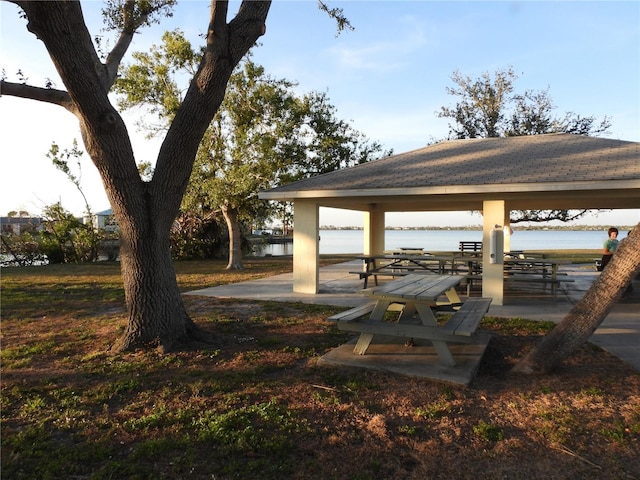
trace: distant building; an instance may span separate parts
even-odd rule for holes
[[[95,213],[93,217],[93,225],[94,229],[103,229],[109,232],[114,232],[118,230],[118,226],[114,216],[112,209],[108,209],[103,211]],[[88,217],[84,217],[84,224],[89,223]]]
[[[42,218],[29,216],[26,212],[21,212],[21,214],[17,216],[8,216],[0,217],[0,229],[3,234],[12,234],[19,235],[26,232],[35,232],[41,230],[43,223]]]

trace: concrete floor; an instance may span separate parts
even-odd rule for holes
[[[452,383],[467,385],[472,381],[489,339],[488,335],[478,335],[478,343],[470,345],[452,345],[451,349],[457,364],[455,367],[445,367],[439,364],[434,350],[429,341],[419,342],[413,347],[404,347],[404,340],[377,336],[365,356],[353,354],[353,343],[344,344],[321,357],[320,363],[385,370],[410,376],[425,377]],[[292,291],[293,274],[289,273],[252,281],[197,290],[186,294],[227,298],[320,304],[350,307],[371,301],[361,293],[363,282],[349,272],[361,268],[360,261],[351,261],[320,268],[320,291],[317,295],[296,293]],[[506,291],[504,305],[491,305],[488,315],[503,317],[519,317],[534,320],[560,321],[584,294],[598,274],[591,265],[568,265],[560,268],[575,282],[564,284],[555,298],[541,288],[537,290],[510,289]],[[591,342],[614,354],[640,371],[640,282],[636,281],[633,293],[626,299],[618,303],[591,338]]]

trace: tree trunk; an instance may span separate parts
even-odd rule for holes
[[[593,333],[604,320],[613,307],[640,271],[640,223],[627,237],[621,241],[617,250],[610,262],[583,297],[551,332],[543,338],[539,345],[518,363],[512,370],[517,373],[547,373],[560,365],[562,361],[572,354],[591,337]]]
[[[243,269],[242,260],[242,241],[240,226],[238,219],[238,213],[236,209],[226,205],[221,209],[228,228],[229,238],[229,260],[226,269],[230,269],[239,270]]]
[[[121,268],[129,320],[124,335],[112,349],[116,351],[124,351],[139,348],[158,347],[163,354],[194,341],[213,344],[214,339],[196,326],[187,313],[177,283],[169,248],[164,241],[157,242],[151,238],[143,242],[121,237]],[[159,235],[154,238],[165,237]]]

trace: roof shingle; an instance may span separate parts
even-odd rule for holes
[[[542,183],[601,182],[623,180],[640,180],[640,143],[567,134],[548,134],[531,136],[446,141],[419,149],[306,179],[273,189],[269,193],[304,191],[406,188]]]

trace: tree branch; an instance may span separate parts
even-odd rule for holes
[[[271,2],[267,0],[260,1],[244,0],[233,20],[227,24],[228,0],[211,0],[211,6],[206,49],[196,74],[193,79],[170,127],[160,150],[151,187],[166,196],[170,192],[181,196],[186,188],[198,147],[206,130],[223,100],[227,83],[235,66],[265,31],[265,23]],[[178,168],[186,162],[190,168]]]
[[[66,91],[31,86],[26,84],[9,82],[2,80],[0,83],[0,95],[7,95],[22,98],[35,100],[58,105],[63,107],[75,115],[77,110],[69,95]]]
[[[514,224],[524,222],[531,222],[542,223],[554,220],[559,220],[563,222],[569,222],[580,218],[590,212],[597,211],[599,210],[586,209],[581,210],[524,210],[512,211],[512,216],[509,223]]]
[[[127,51],[133,39],[133,36],[140,27],[148,22],[149,17],[149,13],[142,13],[137,19],[134,13],[135,7],[135,0],[128,0],[123,7],[123,27],[119,37],[114,47],[109,54],[105,62],[106,74],[107,75],[106,82],[110,90],[117,77],[118,70],[123,58]]]
[[[327,4],[322,0],[318,0],[318,5],[320,10],[323,11],[336,21],[337,25],[337,30],[336,37],[340,35],[344,30],[349,30],[353,31],[354,27],[350,23],[346,16],[343,13],[343,9],[339,8],[329,8]]]

